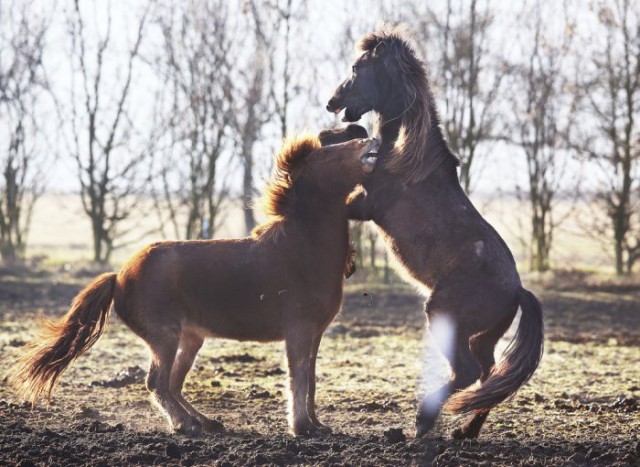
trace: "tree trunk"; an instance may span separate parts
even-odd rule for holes
[[[376,241],[377,239],[374,231],[370,230],[368,233],[369,246],[370,266],[375,273],[376,267],[376,258],[377,254],[376,249]]]
[[[471,159],[469,159],[460,165],[460,181],[465,193],[470,194],[470,187],[471,179],[470,175]]]
[[[0,245],[0,255],[2,259],[5,264],[12,264],[16,262],[18,258],[17,252],[15,247],[11,243],[6,241],[2,241]]]
[[[245,133],[243,136],[242,161],[243,159],[243,192],[242,199],[246,234],[249,235],[256,225],[256,222],[253,207],[254,184],[253,177],[253,147],[257,137],[256,134],[257,129],[255,123],[254,109],[252,108],[245,127]]]
[[[389,284],[390,282],[390,270],[388,252],[385,247],[384,254],[384,273],[383,280],[385,284]]]
[[[102,252],[102,244],[101,237],[99,231],[96,226],[94,221],[92,230],[93,242],[93,261],[97,263],[103,263]]]
[[[532,237],[531,242],[532,248],[530,269],[535,272],[544,272],[549,270],[550,233],[547,229],[552,227],[546,225],[546,216],[537,211],[532,218]]]
[[[623,250],[622,239],[616,236],[614,243],[616,276],[622,276],[625,274],[624,263],[624,254]]]

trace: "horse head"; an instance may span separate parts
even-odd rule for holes
[[[366,35],[359,41],[358,47],[362,52],[352,65],[350,75],[338,86],[326,107],[327,111],[338,114],[345,109],[343,121],[352,122],[358,121],[364,113],[374,111],[389,115],[400,115],[411,99],[411,94],[415,99],[414,85],[409,78],[415,76],[414,69],[417,69],[419,76],[423,66],[412,47],[401,33],[395,30],[383,30]]]
[[[346,142],[339,142],[335,144],[326,145],[310,154],[307,161],[308,166],[307,170],[308,176],[316,179],[338,195],[348,194],[359,184],[363,182],[368,173],[373,171],[377,158],[377,153],[381,142],[376,138],[355,138],[351,137],[348,130],[343,133],[338,130],[334,130],[333,137],[339,141],[346,140]]]

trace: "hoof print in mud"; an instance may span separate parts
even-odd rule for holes
[[[403,432],[402,428],[388,428],[383,434],[386,441],[393,444],[397,443],[406,442],[406,436]]]
[[[224,426],[223,423],[217,420],[212,420],[210,419],[205,422],[202,425],[204,431],[211,434],[214,433],[222,433],[226,431]]]

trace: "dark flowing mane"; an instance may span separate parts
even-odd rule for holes
[[[316,135],[309,133],[290,138],[285,140],[281,149],[276,158],[274,171],[262,198],[262,208],[268,219],[264,223],[256,227],[252,232],[253,238],[262,238],[267,231],[278,235],[281,221],[291,214],[295,200],[295,193],[293,193],[294,181],[296,174],[303,160],[313,151],[321,147],[320,141]]]
[[[377,124],[378,134],[384,125],[396,119],[400,119],[400,128],[391,156],[386,163],[387,170],[402,176],[407,182],[415,183],[424,180],[441,163],[448,160],[455,166],[459,165],[459,160],[449,149],[440,127],[440,120],[424,63],[418,56],[415,49],[411,44],[407,33],[400,27],[384,26],[377,31],[363,36],[356,47],[364,52],[373,53],[382,43],[385,49],[384,54],[393,54],[395,70],[393,88],[398,90],[400,94],[392,96],[401,100],[403,111],[397,116],[385,120],[379,118]]]

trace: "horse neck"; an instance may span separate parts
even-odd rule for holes
[[[326,254],[325,247],[335,249],[342,243],[347,247],[348,239],[348,224],[345,197],[328,198],[324,197],[316,197],[302,204],[284,221],[289,229],[295,231],[296,235],[292,236],[301,238],[305,246],[311,246],[322,254]]]
[[[399,115],[403,112],[397,109],[389,109],[379,112],[377,125],[379,135],[382,141],[381,154],[389,154],[392,150],[398,138],[402,126],[407,119],[417,119],[424,120],[421,125],[429,125],[429,130],[426,144],[423,149],[423,153],[425,157],[439,162],[437,166],[429,178],[442,177],[448,180],[454,180],[459,184],[454,161],[455,159],[449,148],[443,135],[437,110],[434,106],[429,106],[429,113],[430,121],[426,121],[426,115],[422,112],[407,112],[403,115]]]
[[[378,117],[378,129],[379,137],[381,138],[382,150],[386,150],[385,153],[392,149],[398,137],[402,122],[400,119],[387,118],[383,113],[380,113]]]

